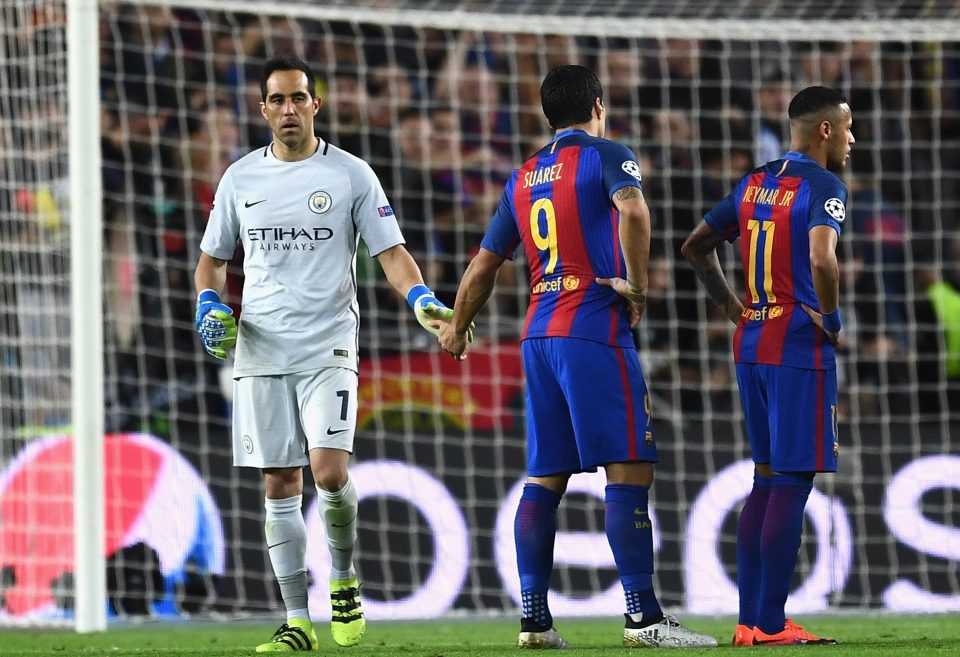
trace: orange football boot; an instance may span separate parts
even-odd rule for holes
[[[755,628],[741,624],[736,626],[732,643],[733,646],[752,646],[755,632]]]
[[[835,639],[818,637],[804,630],[802,626],[795,623],[788,618],[782,631],[775,634],[766,634],[758,627],[754,629],[753,645],[833,645],[837,643]]]

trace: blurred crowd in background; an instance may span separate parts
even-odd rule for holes
[[[134,429],[179,399],[198,404],[195,413],[226,417],[217,364],[204,357],[194,335],[192,272],[218,180],[230,162],[271,140],[260,110],[259,66],[269,55],[295,53],[313,66],[323,104],[316,123],[321,138],[367,160],[379,175],[428,284],[450,305],[462,271],[478,245],[510,171],[552,138],[539,107],[539,83],[550,68],[575,61],[595,70],[604,85],[609,136],[637,152],[653,220],[649,302],[639,337],[651,391],[659,403],[679,413],[728,412],[736,405],[731,364],[731,329],[700,292],[678,249],[688,232],[741,175],[788,150],[787,105],[794,92],[813,83],[836,87],[850,99],[857,142],[846,177],[851,194],[840,250],[845,327],[840,376],[844,416],[937,418],[960,407],[960,43],[790,42],[781,40],[746,42],[490,33],[300,19],[101,3],[100,79],[107,295],[108,427]],[[67,302],[68,245],[65,128],[66,89],[56,71],[36,65],[49,53],[62,73],[63,22],[34,15],[24,24],[0,29],[6,51],[0,67],[0,231],[0,312],[5,364],[20,375],[3,377],[5,426],[57,422],[57,406],[38,403],[47,398],[68,400]],[[362,346],[367,358],[397,352],[408,313],[360,247]],[[481,340],[517,340],[527,297],[525,265],[521,262],[503,271],[515,284],[501,286],[482,319]],[[228,285],[228,300],[239,310],[242,276],[239,252]],[[738,255],[730,248],[721,253],[725,270],[739,277]],[[430,348],[424,336],[420,342],[403,347]]]

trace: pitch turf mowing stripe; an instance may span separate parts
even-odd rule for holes
[[[106,655],[113,657],[247,656],[277,626],[236,621],[112,627],[108,633],[79,635],[66,631],[0,629],[0,656],[52,657]],[[827,616],[804,615],[795,619],[817,634],[836,637],[841,645],[805,648],[769,647],[762,650],[764,656],[795,655],[812,651],[833,657],[893,656],[900,657],[943,657],[960,654],[960,614],[919,616],[865,615],[842,614]],[[415,623],[371,622],[362,644],[349,649],[350,657],[481,657],[520,657],[526,653],[515,648],[520,623],[513,618],[500,621],[474,620]],[[630,657],[621,645],[622,621],[612,616],[606,619],[557,619],[557,627],[582,657]],[[693,629],[713,635],[720,641],[723,654],[742,654],[730,645],[736,618],[699,618],[679,613],[680,620]],[[346,653],[335,645],[329,635],[320,635],[320,653]],[[717,654],[716,649],[683,650],[683,657]]]

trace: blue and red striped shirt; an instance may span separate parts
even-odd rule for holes
[[[848,191],[840,179],[808,157],[796,152],[789,152],[783,158],[772,161],[743,177],[731,193],[705,216],[706,223],[716,232],[732,242],[742,236],[740,248],[746,287],[745,309],[733,339],[736,363],[754,363],[829,370],[835,368],[835,348],[799,305],[804,304],[819,312],[819,302],[814,288],[810,262],[809,230],[818,225],[827,225],[841,233]]]
[[[481,244],[482,248],[511,259],[521,242],[528,261],[530,272],[530,300],[522,335],[523,339],[552,336],[583,338],[619,347],[632,347],[629,304],[609,287],[597,284],[595,278],[625,277],[626,270],[619,242],[619,214],[612,203],[612,195],[625,186],[641,186],[640,169],[633,151],[617,143],[590,135],[580,130],[565,130],[513,172]]]

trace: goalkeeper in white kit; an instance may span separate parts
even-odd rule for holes
[[[306,525],[301,510],[304,465],[310,464],[331,557],[332,636],[338,645],[349,646],[360,642],[365,626],[353,556],[357,533],[357,493],[347,473],[357,414],[359,320],[355,260],[360,236],[380,263],[391,286],[406,297],[422,326],[432,331],[453,313],[435,298],[407,250],[395,216],[378,179],[367,163],[316,137],[313,122],[322,102],[315,94],[315,79],[307,64],[297,58],[274,58],[266,63],[261,78],[261,112],[274,134],[272,144],[250,153],[229,167],[222,177],[202,243],[194,280],[198,291],[196,325],[205,350],[221,360],[236,345],[234,372],[233,451],[235,465],[262,469],[266,496],[265,532],[270,559],[286,606],[287,620],[257,652],[316,651],[320,647],[307,609]],[[244,253],[243,313],[239,326],[220,296],[225,286],[226,266],[240,240]]]

